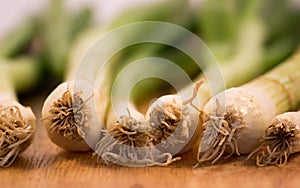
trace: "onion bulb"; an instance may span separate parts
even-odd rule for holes
[[[255,149],[248,157],[248,159],[255,155],[256,157],[256,164],[259,166],[273,165],[282,166],[286,164],[289,156],[295,153],[300,152],[300,111],[296,112],[287,112],[276,116],[270,124],[265,131],[263,138],[262,137],[260,146]]]
[[[48,97],[45,101],[42,110],[42,120],[47,131],[49,137],[53,143],[69,151],[87,151],[93,148],[101,135],[101,127],[95,112],[92,93],[89,89],[90,84],[86,81],[80,80],[75,81],[70,81],[60,84]]]

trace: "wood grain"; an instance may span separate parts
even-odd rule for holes
[[[207,165],[202,166],[196,169],[192,168],[195,163],[195,151],[188,154],[184,155],[182,160],[170,166],[166,167],[131,168],[114,165],[108,166],[96,163],[96,159],[92,157],[92,152],[82,153],[69,153],[57,147],[48,140],[45,130],[40,121],[38,121],[37,133],[33,144],[23,153],[17,158],[15,162],[11,167],[0,169],[0,188],[15,187],[30,187],[34,188],[39,187],[93,187],[108,188],[112,187],[137,188],[167,187],[178,188],[193,187],[197,188],[204,187],[212,187],[216,188],[221,187],[262,187],[266,188],[275,187],[300,187],[300,156],[294,155],[290,160],[287,166],[283,167],[256,167],[253,161],[244,161],[245,157],[236,157],[226,161],[222,161],[213,166]],[[44,97],[26,100],[26,105],[31,105],[39,120],[41,107]]]

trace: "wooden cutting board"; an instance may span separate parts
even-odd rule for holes
[[[214,166],[206,165],[201,166],[195,169],[192,168],[195,163],[196,152],[194,151],[182,156],[182,160],[166,167],[154,167],[132,168],[114,165],[108,166],[96,163],[96,158],[92,158],[92,152],[82,153],[70,153],[63,150],[51,143],[47,137],[45,130],[40,121],[40,111],[45,97],[40,97],[24,101],[26,105],[31,105],[38,118],[37,134],[33,143],[28,149],[17,158],[15,162],[11,167],[0,169],[0,188],[15,187],[28,187],[32,188],[39,187],[75,187],[88,188],[92,187],[107,188],[113,187],[132,188],[147,188],[160,187],[165,188],[170,187],[175,188],[196,187],[194,188],[206,187],[215,187],[213,188],[224,187],[258,187],[268,188],[275,187],[300,187],[300,155],[291,157],[288,164],[284,167],[258,167],[254,165],[254,161],[245,161],[245,157],[236,157],[225,161],[221,161]]]

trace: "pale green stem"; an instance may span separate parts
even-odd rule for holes
[[[15,94],[13,85],[8,72],[7,66],[5,66],[5,64],[0,62],[0,103],[1,105],[1,101],[10,100],[16,100],[16,94]]]
[[[262,57],[263,49],[264,29],[259,21],[250,19],[242,25],[238,37],[237,50],[234,56],[227,61],[219,62],[220,71],[224,80],[225,86],[227,88],[237,86],[250,80],[261,74],[267,65],[263,65]],[[212,96],[225,89],[220,83],[219,87],[214,86],[214,91],[211,90],[210,82],[214,80],[206,80],[198,90],[198,104],[199,108],[202,108],[211,97]],[[183,91],[184,96],[188,96],[187,93],[191,93],[193,86],[187,86]],[[218,73],[220,72],[209,67],[204,73],[208,75],[214,73]],[[205,79],[205,75],[201,75],[195,80]]]
[[[11,60],[8,61],[7,66],[8,71],[10,78],[11,76],[12,83],[17,93],[18,92],[23,92],[27,91],[37,85],[40,80],[40,68],[38,64],[34,59],[25,57],[22,57],[17,59]]]
[[[40,71],[39,67],[37,63],[34,59],[27,57],[19,57],[21,58],[13,59],[6,59],[4,58],[0,59],[1,68],[1,72],[3,72],[0,77],[5,77],[4,80],[10,80],[8,81],[0,81],[3,82],[10,82],[10,85],[13,85],[13,89],[17,92],[22,92],[27,91],[36,85],[39,81],[40,75]]]

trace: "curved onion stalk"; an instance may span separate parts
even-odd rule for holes
[[[0,167],[7,167],[11,165],[14,161],[18,154],[25,150],[31,143],[34,137],[35,128],[36,124],[36,120],[35,116],[32,111],[30,107],[25,107],[18,103],[14,92],[14,88],[12,87],[12,83],[8,74],[7,66],[1,62],[0,65],[0,103]]]
[[[297,108],[300,101],[300,93],[298,81],[300,78],[300,51],[298,50],[292,57],[271,71],[246,84],[236,88],[232,88],[224,91],[211,98],[204,108],[206,115],[204,119],[204,124],[205,130],[200,144],[197,158],[199,163],[206,161],[212,161],[212,164],[221,158],[224,153],[228,153],[228,158],[233,154],[248,154],[256,148],[259,144],[259,140],[262,136],[270,121],[278,114]]]
[[[263,138],[259,147],[254,150],[248,157],[249,160],[252,156],[256,156],[256,165],[261,166],[273,165],[282,166],[286,164],[289,156],[300,151],[300,111],[297,112],[287,112],[276,116],[272,122],[269,126],[265,131]]]

